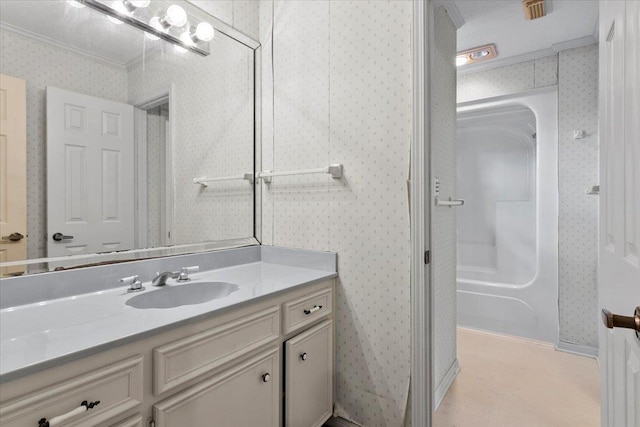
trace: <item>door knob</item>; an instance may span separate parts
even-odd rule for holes
[[[15,232],[7,236],[2,236],[1,239],[4,240],[8,240],[13,242],[17,242],[23,239],[24,237],[25,236],[20,233]]]
[[[640,336],[640,306],[635,308],[634,316],[625,316],[617,315],[612,313],[606,309],[602,309],[602,318],[603,322],[606,327],[611,329],[616,327],[632,329],[636,331],[636,335]]]
[[[58,233],[53,234],[52,238],[53,238],[54,241],[71,240],[75,237],[71,236],[69,236],[63,235],[64,234],[58,232]]]

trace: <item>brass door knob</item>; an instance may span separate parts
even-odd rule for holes
[[[14,232],[16,233],[13,233],[8,236],[2,236],[1,239],[6,241],[6,240],[14,242],[17,242],[23,239],[24,237],[25,236],[20,233]]]
[[[618,327],[621,328],[626,328],[635,330],[637,336],[640,334],[640,306],[635,308],[634,316],[625,316],[617,315],[612,313],[606,309],[602,309],[602,319],[605,326],[610,329]]]

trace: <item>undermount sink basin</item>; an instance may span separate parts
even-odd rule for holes
[[[175,286],[167,285],[163,288],[135,296],[126,301],[126,305],[141,309],[162,308],[172,308],[185,305],[192,305],[199,304],[216,299],[223,298],[238,290],[238,285],[225,282],[198,282]]]

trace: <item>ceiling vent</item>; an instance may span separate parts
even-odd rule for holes
[[[545,0],[523,0],[522,4],[524,11],[525,19],[530,20],[536,19],[545,16]]]

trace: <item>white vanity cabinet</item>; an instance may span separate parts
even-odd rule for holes
[[[285,343],[285,369],[286,373],[285,398],[285,423],[287,427],[307,426],[320,427],[332,415],[333,405],[333,354],[332,350],[333,336],[333,324],[328,320],[299,334]]]
[[[231,368],[155,405],[153,411],[156,427],[215,426],[253,427],[254,426],[277,427],[280,422],[279,410],[280,376],[280,351],[277,347]]]
[[[51,419],[74,410],[83,400],[100,401],[99,405],[56,426],[145,427],[167,427],[218,426],[305,427],[320,426],[332,415],[334,366],[333,315],[334,280],[301,286],[199,318],[184,325],[118,346],[105,345],[99,353],[9,381],[0,383],[0,427],[37,427],[41,418]],[[161,316],[161,310],[152,314]]]

